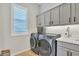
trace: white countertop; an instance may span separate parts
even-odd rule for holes
[[[72,38],[62,37],[55,40],[57,40],[58,41],[70,43],[74,44],[79,45],[79,38],[74,38],[70,37]]]

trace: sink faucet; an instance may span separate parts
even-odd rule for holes
[[[67,31],[66,29],[67,33],[67,36],[68,38],[71,37],[70,31],[70,27],[67,27]]]

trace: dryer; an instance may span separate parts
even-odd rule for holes
[[[38,47],[38,34],[36,33],[32,33],[30,38],[30,42],[31,50],[37,54],[39,54]]]

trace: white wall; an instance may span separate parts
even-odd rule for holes
[[[61,3],[41,3],[40,6],[40,13],[41,13],[50,9],[58,5],[63,4]]]
[[[64,34],[67,32],[67,27],[70,27],[69,31],[71,36],[71,37],[78,38],[79,38],[79,25],[67,25],[63,26],[56,26],[46,27],[46,33],[50,33],[61,34],[62,37],[68,37]]]
[[[0,33],[2,36],[1,38],[0,36],[0,45],[2,45],[1,49],[3,46],[4,49],[8,48],[11,49],[11,53],[13,54],[20,51],[25,49],[29,49],[30,47],[30,33],[35,32],[37,32],[36,25],[36,16],[38,13],[38,6],[35,4],[18,4],[28,9],[28,16],[29,24],[28,22],[29,26],[29,34],[28,35],[16,36],[11,36],[11,4],[0,4],[0,9],[1,9],[0,13],[1,11],[0,15],[2,16],[0,20],[2,20],[0,22],[2,21],[2,24],[0,23],[1,25],[0,26],[4,27],[2,28],[0,27],[2,30],[3,34]],[[4,42],[4,44],[1,43]],[[0,31],[1,33],[1,29]],[[2,38],[4,39],[1,39]],[[2,41],[3,40],[5,41]]]
[[[4,46],[3,41],[3,32],[2,27],[3,29],[2,23],[2,19],[1,8],[0,9],[0,50],[3,49],[3,44]]]

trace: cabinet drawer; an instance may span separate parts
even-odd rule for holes
[[[63,42],[57,41],[57,46],[61,46],[72,50],[77,51],[79,52],[79,45],[74,44],[70,43]]]

